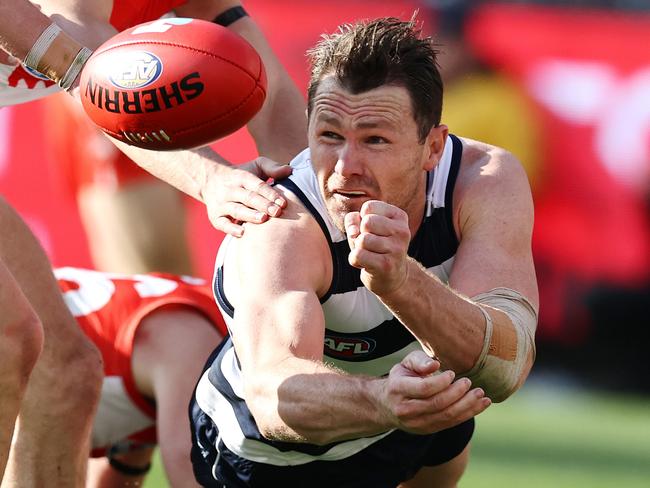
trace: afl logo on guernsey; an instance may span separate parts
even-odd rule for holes
[[[366,359],[367,355],[375,349],[375,340],[368,338],[335,336],[327,334],[324,340],[324,350],[325,354],[333,358],[343,359],[349,361],[361,360]]]
[[[137,89],[148,86],[157,80],[161,75],[163,71],[163,66],[162,61],[158,57],[151,53],[146,51],[135,51],[119,58],[113,58],[113,65],[111,66],[108,78],[113,85],[119,88],[126,89]]]

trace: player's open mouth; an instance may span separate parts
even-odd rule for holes
[[[338,195],[349,198],[362,197],[363,197],[367,196],[366,192],[360,191],[344,191],[337,190],[333,191],[333,195]]]

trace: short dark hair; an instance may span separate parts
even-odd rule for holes
[[[311,77],[308,88],[308,113],[311,114],[314,96],[323,77],[332,74],[348,90],[357,94],[385,85],[404,86],[408,91],[411,99],[413,114],[418,128],[420,143],[424,141],[432,127],[439,125],[441,119],[443,86],[436,59],[438,52],[431,37],[423,37],[414,16],[409,22],[390,17],[341,25],[336,33],[322,36],[322,40],[307,52],[311,65]]]

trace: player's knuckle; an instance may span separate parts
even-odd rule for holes
[[[259,179],[258,178],[256,182],[254,185],[254,191],[259,194],[263,193],[267,190],[267,186],[269,186],[263,180]]]
[[[394,408],[394,415],[403,421],[407,420],[411,417],[412,413],[413,407],[406,402],[399,402]]]
[[[432,406],[435,411],[445,411],[445,409],[448,405],[448,403],[445,397],[441,394],[437,394],[432,397],[431,402]]]
[[[244,201],[246,203],[252,204],[258,197],[259,195],[257,189],[248,189],[246,193]]]
[[[426,397],[430,397],[436,393],[436,386],[431,382],[426,380],[426,377],[422,382],[420,386],[420,390],[422,395]]]
[[[377,216],[373,214],[366,214],[368,215],[364,215],[361,221],[361,226],[363,230],[369,231],[375,227],[376,225],[377,220]]]
[[[387,255],[382,255],[380,261],[380,268],[384,274],[390,274],[395,268],[395,266],[393,260]]]
[[[373,236],[367,232],[363,232],[358,236],[357,240],[357,244],[361,246],[362,247],[366,247],[372,244],[372,238]]]

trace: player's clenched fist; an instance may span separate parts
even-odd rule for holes
[[[469,419],[485,410],[492,403],[480,388],[470,389],[471,383],[466,377],[454,381],[455,376],[453,370],[435,374],[440,369],[440,363],[432,359],[422,351],[414,351],[393,367],[384,383],[380,398],[380,402],[389,421],[395,428],[418,434],[432,433],[449,428]]]
[[[351,212],[347,214],[344,221],[347,236],[351,251],[348,258],[351,265],[361,269],[361,280],[367,288],[378,296],[393,291],[403,284],[407,275],[407,252],[411,236],[406,212],[396,206],[377,200],[371,200],[364,202],[359,212]]]

